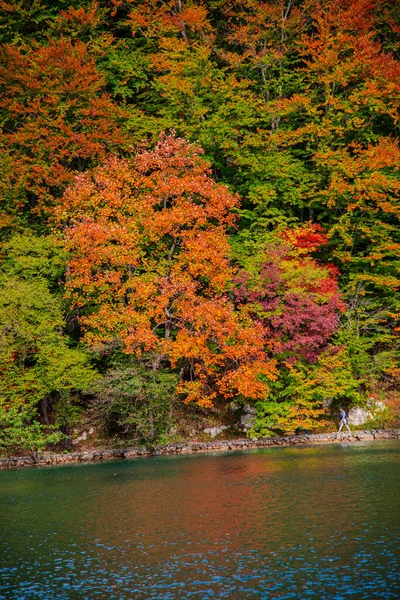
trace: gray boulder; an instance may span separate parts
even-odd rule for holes
[[[250,430],[254,426],[256,418],[256,412],[257,414],[256,408],[246,404],[243,408],[243,413],[240,418],[240,424],[243,431],[246,432]]]
[[[211,437],[213,438],[217,436],[225,430],[229,428],[226,426],[215,426],[217,427],[205,428],[203,431]]]
[[[365,424],[371,417],[371,413],[363,408],[359,407],[352,407],[349,411],[347,420],[349,425],[358,426]]]
[[[378,416],[380,412],[384,410],[387,406],[382,402],[371,398],[367,403],[367,407],[366,409],[359,407],[353,407],[349,410],[348,417],[348,421],[349,425],[357,426],[363,425],[368,421]]]

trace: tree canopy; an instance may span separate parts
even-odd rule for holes
[[[322,427],[335,403],[364,405],[370,398],[385,400],[395,414],[399,403],[399,159],[399,116],[398,5],[387,0],[165,0],[46,0],[1,2],[0,9],[0,225],[1,431],[21,431],[22,413],[39,439],[54,426],[68,435],[78,415],[106,415],[131,433],[162,438],[174,424],[173,411],[224,411],[230,403],[255,405],[257,413],[254,436],[294,430],[296,426]],[[128,390],[118,417],[118,385]],[[172,402],[163,405],[161,390],[169,389]]]

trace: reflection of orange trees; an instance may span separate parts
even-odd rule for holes
[[[260,325],[254,325],[244,309],[235,311],[227,293],[232,274],[229,249],[225,229],[234,225],[233,209],[239,201],[222,185],[218,185],[211,179],[208,164],[201,158],[201,149],[173,136],[163,136],[154,151],[141,152],[132,162],[110,158],[106,165],[79,177],[65,195],[58,213],[59,220],[66,225],[66,244],[70,252],[68,290],[73,303],[83,313],[82,322],[86,332],[86,340],[92,347],[103,348],[116,343],[122,345],[124,351],[139,357],[144,353],[155,353],[154,369],[164,361],[180,369],[182,378],[178,388],[188,399],[209,407],[217,395],[232,397],[239,393],[248,398],[263,398],[268,390],[268,381],[275,377],[275,362],[267,359]]]
[[[351,512],[353,499],[346,482],[347,468],[342,459],[338,460],[336,456],[326,456],[320,448],[305,448],[300,451],[288,449],[256,452],[234,457],[219,457],[188,461],[182,484],[182,500],[179,507],[179,523],[184,533],[194,532],[194,541],[201,550],[209,549],[210,544],[227,544],[230,552],[243,552],[243,542],[266,552],[279,551],[288,539],[292,543],[308,543],[311,536],[313,545],[326,549],[327,533],[331,533],[339,544],[341,535],[354,534],[353,518]],[[355,547],[349,539],[349,552],[353,552]],[[344,514],[338,523],[337,510]],[[336,514],[335,520],[330,516]]]
[[[157,516],[157,506],[146,509],[160,525],[160,530],[166,530],[172,535],[171,521],[175,523],[182,538],[190,536],[194,546],[203,551],[209,550],[211,545],[227,545],[230,552],[243,552],[243,540],[267,551],[277,551],[288,540],[304,543],[310,534],[314,539],[313,543],[326,549],[327,531],[335,538],[335,543],[340,543],[340,535],[355,537],[353,507],[357,500],[358,491],[349,492],[347,479],[350,475],[351,459],[348,464],[344,455],[339,458],[329,450],[327,454],[320,448],[305,448],[253,452],[238,456],[231,456],[184,459],[177,463],[176,478],[155,482],[154,492],[155,504],[163,506],[163,517]],[[177,501],[163,505],[163,496],[171,492]],[[348,539],[349,552],[354,552],[356,543]],[[149,523],[142,532],[147,535],[152,532]],[[338,511],[343,516],[337,521]]]
[[[284,464],[274,460],[271,456],[248,453],[242,456],[214,456],[177,459],[175,465],[171,462],[165,465],[166,470],[171,469],[167,477],[158,477],[142,486],[132,483],[124,496],[131,498],[133,511],[139,503],[146,515],[141,524],[141,532],[146,542],[152,534],[155,522],[160,533],[157,544],[161,538],[166,543],[163,551],[169,554],[168,542],[190,540],[192,544],[186,547],[178,545],[173,549],[178,553],[185,551],[191,552],[212,550],[216,545],[228,545],[230,551],[241,551],[243,536],[257,537],[266,522],[273,521],[273,515],[284,500],[267,479],[285,468]],[[148,499],[148,489],[152,489],[152,503]],[[264,508],[260,512],[260,504]]]
[[[116,473],[117,477],[102,476],[101,494],[92,494],[84,506],[86,510],[80,529],[85,531],[85,539],[92,535],[103,544],[122,548],[122,558],[140,566],[142,557],[146,564],[154,564],[198,553],[211,553],[218,562],[218,557],[241,555],[250,549],[257,550],[267,559],[272,552],[286,556],[297,546],[318,551],[321,556],[335,556],[335,551],[341,546],[339,554],[352,560],[358,544],[357,539],[363,536],[364,511],[369,511],[370,486],[361,475],[359,481],[354,466],[356,448],[347,455],[346,448],[290,448],[212,456],[198,456],[154,459],[120,467]],[[106,561],[111,557],[100,545],[95,552]]]

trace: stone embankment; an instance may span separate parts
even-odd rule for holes
[[[347,442],[356,443],[362,441],[384,440],[391,439],[400,439],[400,429],[393,430],[376,430],[356,431],[351,434],[343,434],[341,438],[335,433],[314,434],[265,438],[254,438],[230,440],[216,440],[205,442],[184,442],[151,448],[141,447],[129,447],[121,449],[99,449],[92,451],[59,454],[48,452],[41,453],[36,459],[30,456],[16,457],[11,457],[0,459],[0,469],[18,468],[32,466],[41,466],[97,462],[112,459],[128,459],[153,456],[185,454],[204,452],[229,451],[281,446],[285,447],[299,445],[315,445]]]

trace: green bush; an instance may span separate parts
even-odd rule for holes
[[[60,442],[65,436],[58,430],[56,426],[44,426],[37,421],[33,410],[27,407],[21,408],[0,406],[0,451],[8,455],[20,451],[29,451],[33,459],[37,462],[39,452],[44,450],[48,444],[52,444]]]
[[[93,389],[95,395],[91,405],[91,411],[97,422],[105,430],[108,435],[119,434],[136,442],[150,445],[165,442],[167,433],[173,423],[173,410],[176,399],[175,389],[178,381],[178,376],[165,370],[155,371],[141,364],[117,365],[108,371],[101,380],[96,383]]]

